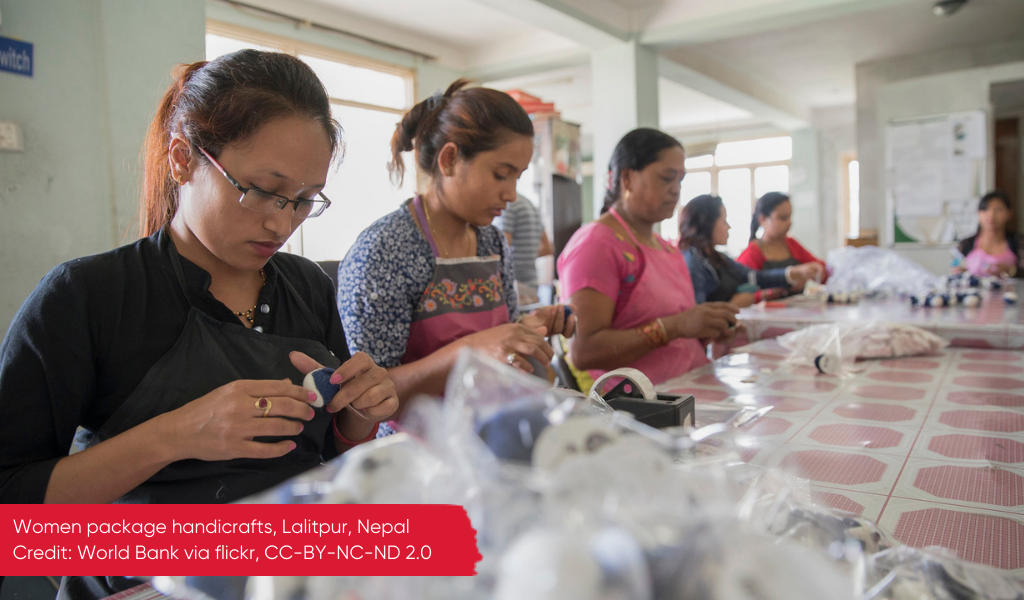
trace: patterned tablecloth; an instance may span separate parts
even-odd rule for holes
[[[812,495],[820,503],[867,517],[900,542],[917,547],[936,545],[954,550],[963,558],[1024,574],[1024,352],[950,348],[933,357],[865,362],[866,370],[852,377],[824,376],[809,368],[780,367],[779,357],[745,354],[731,355],[658,387],[663,392],[695,394],[698,420],[717,409],[772,406],[768,413],[742,427],[742,457],[753,464],[781,468],[810,480]]]
[[[780,308],[767,308],[762,304],[741,310],[739,317],[746,325],[750,341],[772,338],[810,325],[843,321],[891,321],[912,324],[933,332],[950,341],[954,347],[1024,350],[1024,305],[1020,301],[1010,305],[1004,304],[1002,292],[991,292],[984,295],[981,306],[976,308],[955,307],[935,308],[911,306],[908,300],[896,298],[885,300],[863,300],[856,305],[796,304]],[[1016,289],[1018,296],[1024,298],[1024,286],[1017,282]]]

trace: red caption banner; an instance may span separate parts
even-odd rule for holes
[[[0,530],[0,575],[105,575],[129,573],[145,574],[230,575],[476,575],[475,564],[482,559],[476,545],[476,534],[463,507],[451,505],[277,505],[5,505]]]

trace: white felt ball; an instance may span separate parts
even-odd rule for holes
[[[518,538],[501,559],[494,599],[499,600],[588,600],[600,598],[602,577],[601,567],[583,539],[565,532],[539,529],[527,532]]]
[[[928,306],[933,307],[939,308],[944,306],[944,302],[941,296],[936,295],[929,298],[928,301]]]
[[[963,303],[964,306],[970,308],[978,307],[981,302],[980,296],[971,294],[965,297]]]
[[[1003,296],[1004,302],[1008,304],[1015,304],[1018,299],[1016,292],[1010,291],[1004,293]]]

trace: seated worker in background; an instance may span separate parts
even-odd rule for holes
[[[553,255],[553,248],[544,229],[538,210],[528,198],[518,194],[517,198],[492,224],[503,232],[510,246],[513,257],[515,278],[519,304],[523,306],[539,303],[538,290],[538,275],[536,265],[536,258]]]
[[[629,366],[644,372],[656,385],[707,363],[705,342],[732,337],[738,309],[726,303],[697,304],[685,261],[671,245],[652,231],[655,224],[671,217],[679,200],[681,182],[685,174],[685,153],[678,140],[658,130],[642,128],[627,133],[617,145],[609,164],[610,176],[602,217],[576,231],[557,261],[563,294],[576,309],[579,318],[577,335],[569,344],[569,357],[576,368],[588,370],[595,379],[608,370]]]
[[[329,278],[309,259],[276,252],[305,219],[319,215],[331,202],[320,193],[342,140],[324,88],[307,64],[286,54],[245,50],[182,68],[158,107],[146,141],[142,226],[145,238],[112,251],[63,263],[45,277],[16,314],[0,350],[0,501],[7,503],[228,503],[272,487],[374,436],[379,421],[388,418],[399,406],[393,382],[364,353],[350,357]],[[321,364],[337,369],[343,386],[324,409],[314,409],[309,392],[295,383]],[[70,588],[63,584],[59,598],[101,598],[138,582],[100,578],[75,578]],[[73,441],[80,451],[68,455]]]
[[[782,268],[754,271],[738,263],[714,248],[727,243],[730,227],[726,219],[726,210],[720,196],[702,195],[696,197],[686,204],[680,214],[679,233],[679,249],[683,252],[693,283],[697,303],[709,301],[730,303],[740,308],[747,307],[764,299],[775,297],[769,290],[781,288],[798,291],[802,289],[806,281],[822,277],[824,270],[822,263],[814,262]]]
[[[780,192],[769,192],[758,199],[751,222],[750,243],[735,261],[755,271],[776,269],[814,262],[819,263],[824,269],[825,263],[806,250],[798,241],[788,236],[792,223],[792,206],[789,196]],[[823,271],[822,284],[827,277],[827,273]],[[762,231],[761,239],[757,238],[758,229]]]
[[[352,351],[363,351],[389,370],[403,404],[417,394],[442,394],[448,374],[461,348],[470,347],[522,370],[533,372],[529,358],[547,367],[554,353],[544,336],[557,334],[572,335],[576,320],[561,306],[543,307],[519,319],[512,262],[505,237],[490,223],[516,199],[516,180],[529,165],[533,149],[533,125],[523,108],[504,92],[485,88],[467,88],[467,80],[458,80],[445,91],[418,104],[403,117],[392,138],[392,175],[400,181],[405,171],[401,153],[414,149],[419,172],[429,179],[424,191],[362,232],[339,268],[339,308]]]
[[[1013,214],[1009,198],[1005,193],[997,190],[985,194],[979,202],[978,215],[978,229],[976,234],[962,241],[957,249],[965,258],[957,270],[961,272],[965,270],[977,277],[991,276],[1002,277],[1014,277],[1020,275],[1024,264],[1022,260],[1022,236],[1008,230]]]

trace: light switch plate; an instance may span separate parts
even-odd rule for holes
[[[24,149],[21,128],[17,123],[11,122],[0,122],[0,150],[7,151],[22,152]]]

